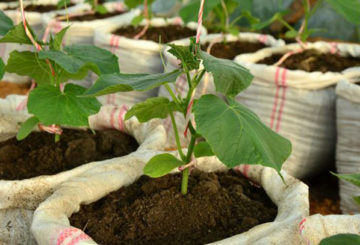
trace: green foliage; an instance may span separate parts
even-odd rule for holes
[[[34,79],[38,84],[54,83],[51,73],[47,64],[44,60],[39,59],[38,54],[33,52],[27,51],[20,52],[15,50],[16,51],[11,52],[5,69],[6,72],[15,73],[21,76],[28,76]]]
[[[64,47],[64,52],[56,50],[40,51],[39,56],[40,59],[49,59],[53,61],[60,66],[65,70],[70,73],[76,73],[85,68],[89,69],[99,75],[119,72],[119,67],[117,61],[118,58],[115,55],[108,51],[91,45],[73,45]]]
[[[92,96],[98,96],[117,92],[140,91],[146,91],[159,86],[163,84],[168,83],[175,82],[177,77],[182,73],[178,70],[173,71],[168,73],[156,74],[123,74],[119,73],[115,74],[109,74],[100,76],[100,77],[93,86],[86,91],[85,95]]]
[[[193,51],[191,46],[183,46],[172,44],[168,44],[171,48],[167,51],[172,54],[181,61],[181,67],[185,70],[191,70],[198,69],[200,64],[200,60],[198,60],[196,56],[193,55],[194,49]]]
[[[15,73],[19,75],[28,76],[35,80],[38,85],[35,89],[30,92],[27,105],[29,113],[35,115],[25,122],[22,126],[17,137],[20,140],[26,137],[37,123],[41,123],[45,125],[85,126],[89,126],[88,119],[89,116],[98,112],[101,105],[95,98],[80,97],[87,90],[77,85],[67,84],[62,92],[59,85],[71,79],[76,80],[82,79],[87,75],[89,70],[94,72],[99,75],[111,73],[119,73],[119,69],[117,57],[110,52],[94,46],[86,45],[75,45],[62,47],[62,41],[69,27],[66,27],[53,37],[51,35],[49,43],[38,42],[42,47],[41,51],[37,52],[33,52],[27,51],[23,52],[15,51],[11,52],[6,66],[4,71]],[[9,42],[23,44],[32,44],[26,34],[23,25],[19,24],[8,31],[0,42]],[[35,40],[37,39],[29,26]],[[2,69],[3,64],[0,64],[0,72]]]
[[[360,187],[360,173],[350,174],[338,174],[331,172],[331,173],[337,177],[350,183],[357,186],[358,187]],[[360,205],[360,196],[354,196],[353,198],[355,202],[359,205]]]
[[[60,9],[62,9],[69,6],[71,4],[71,0],[59,0],[57,4],[57,8]]]
[[[17,134],[16,139],[20,141],[21,140],[25,139],[31,132],[35,126],[39,123],[39,119],[33,116],[33,117],[28,118],[24,123],[22,123],[21,127]]]
[[[68,26],[64,28],[59,32],[58,32],[50,42],[49,47],[52,50],[61,50],[61,46],[62,46],[63,39],[67,31],[70,27],[71,26]]]
[[[247,69],[236,63],[230,60],[217,58],[208,54],[203,51],[199,51],[199,57],[203,60],[203,64],[206,70],[207,71],[212,73],[214,80],[216,91],[228,96],[236,96],[240,92],[246,89],[251,83],[253,77]]]
[[[131,9],[136,8],[141,5],[144,4],[144,0],[126,0],[124,1],[127,7]],[[150,5],[156,0],[148,0],[148,5]]]
[[[359,187],[360,187],[360,175],[359,173],[353,174],[338,174],[331,172],[331,173],[339,178],[344,180],[350,183]]]
[[[5,14],[4,12],[0,10],[0,36],[4,36],[7,32],[13,28],[13,23],[11,19],[6,15]]]
[[[104,7],[106,6],[97,3],[93,0],[85,0],[85,3],[89,3],[87,4],[91,5],[92,9],[96,12],[100,14],[105,14],[109,11]]]
[[[181,68],[168,73],[158,74],[123,74],[119,73],[102,75],[91,88],[86,91],[85,96],[98,96],[121,91],[145,91],[159,86],[164,85],[172,97],[173,101],[161,97],[157,98],[151,98],[132,107],[126,115],[125,120],[135,115],[141,123],[156,118],[165,118],[170,115],[178,150],[181,160],[169,154],[164,154],[154,157],[145,165],[144,173],[152,177],[159,177],[168,173],[177,167],[190,163],[193,155],[197,157],[216,155],[227,167],[233,167],[240,164],[259,164],[273,168],[280,173],[281,167],[285,160],[289,157],[291,150],[291,143],[265,126],[253,112],[236,102],[233,97],[248,87],[253,77],[246,68],[232,61],[216,58],[202,51],[199,44],[195,44],[194,39],[190,39],[190,46],[170,45],[169,52],[181,61]],[[212,73],[216,91],[229,98],[227,103],[214,95],[205,95],[196,101],[192,99],[193,94],[206,72]],[[178,132],[173,112],[180,112],[186,120],[192,117],[188,114],[194,113],[196,126],[193,125],[192,120],[188,120],[188,130],[191,136],[187,154],[183,153],[179,136],[182,132]],[[186,74],[188,87],[186,97],[175,94],[167,83],[174,83],[180,74]],[[189,170],[185,168],[183,172],[182,193],[186,195]],[[198,138],[205,138],[206,142],[197,143]],[[193,102],[193,111],[189,110]]]
[[[151,177],[155,178],[163,176],[169,173],[176,168],[182,166],[184,163],[176,158],[176,157],[170,154],[166,153],[167,154],[160,154],[153,157],[146,165],[144,169],[144,174],[145,174]]]
[[[162,118],[162,119],[166,118],[169,114],[171,112],[176,110],[176,104],[168,99],[164,97],[153,97],[155,98],[150,98],[143,102],[141,102],[135,105],[126,113],[125,120],[127,120],[135,115],[139,121],[142,122],[146,122],[152,119],[157,118]]]
[[[5,72],[5,65],[1,57],[0,58],[0,81],[2,79]]]
[[[319,245],[342,245],[351,244],[355,245],[356,244],[360,244],[360,236],[355,234],[338,234],[324,239],[321,241]]]
[[[0,43],[12,43],[27,44],[32,45],[32,43],[28,37],[27,36],[24,29],[23,23],[22,22],[17,25],[13,26],[12,28],[8,30],[0,40]]]
[[[223,101],[214,95],[203,95],[194,106],[195,119],[197,127],[197,132],[201,134],[206,140],[215,154],[223,163],[229,167],[233,167],[242,164],[259,164],[273,168],[280,172],[283,163],[289,156],[291,152],[291,143],[286,139],[277,134],[263,124],[255,114],[245,107],[241,105],[231,98],[228,104]]]
[[[326,1],[331,7],[348,21],[354,24],[360,24],[360,1],[358,0],[340,0],[342,1],[336,0],[326,0]]]
[[[210,144],[206,142],[200,142],[195,146],[194,151],[194,155],[196,158],[208,156],[213,156],[214,154],[213,149],[212,151]]]
[[[179,14],[182,19],[185,23],[191,22],[192,21],[197,22],[197,17],[198,19],[197,13],[200,7],[201,0],[192,0],[183,7],[182,8],[179,12]],[[204,6],[203,15],[206,18],[215,7],[221,4],[221,0],[213,0],[209,1],[205,1]]]
[[[89,116],[98,112],[101,105],[96,99],[77,97],[85,92],[85,88],[72,84],[67,84],[63,93],[57,87],[50,85],[40,85],[35,89],[30,92],[28,100],[28,111],[40,120],[39,121],[45,125],[50,125],[54,124],[58,125],[75,126],[88,126],[88,118]]]

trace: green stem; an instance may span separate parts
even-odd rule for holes
[[[289,30],[292,31],[296,31],[293,27],[288,24],[282,17],[278,17],[277,20],[282,24]]]
[[[189,145],[187,154],[186,159],[186,163],[188,163],[191,161],[191,157],[193,153],[195,145],[196,139],[196,132],[194,135],[193,132],[194,128],[193,127],[190,121],[189,123],[189,127],[191,134],[191,140]],[[189,169],[190,168],[186,168],[182,173],[182,178],[181,193],[186,196],[188,189]]]
[[[182,151],[181,143],[180,142],[180,138],[179,136],[177,127],[173,112],[170,112],[170,115],[171,119],[174,132],[176,142],[178,150],[179,153],[182,160],[185,161],[186,161],[186,157]]]
[[[164,84],[164,86],[167,90],[175,103],[180,110],[181,110],[181,107],[179,102],[174,93],[168,84]]]
[[[59,134],[55,134],[55,143],[59,142],[60,140],[60,135]]]

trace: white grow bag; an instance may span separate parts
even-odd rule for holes
[[[133,10],[128,12],[107,18],[90,21],[59,21],[55,19],[57,14],[64,15],[66,14],[66,12],[54,13],[43,15],[42,22],[45,28],[51,33],[57,33],[63,28],[70,25],[71,26],[68,30],[63,40],[64,45],[79,44],[94,44],[94,37],[96,28],[104,28],[115,23],[122,22],[130,21],[131,23],[132,18],[138,14],[140,10]],[[124,4],[120,2],[111,2],[103,4],[110,13],[116,12],[121,12],[127,10]],[[88,4],[78,4],[76,7],[70,14],[79,14],[87,12],[91,10],[91,6]]]
[[[75,177],[65,183],[35,210],[32,226],[32,231],[39,245],[66,244],[71,244],[76,240],[78,245],[83,244],[96,244],[91,238],[79,229],[70,226],[68,217],[79,210],[81,204],[89,204],[122,187],[131,184],[143,174],[143,168],[148,160],[155,155],[162,152],[150,151],[138,151],[121,159],[121,164],[114,164],[110,163],[102,165],[101,168],[95,168],[85,172],[80,176]],[[284,177],[287,184],[285,186],[277,173],[273,169],[256,166],[250,166],[247,165],[235,168],[263,186],[266,192],[272,200],[278,207],[278,215],[274,221],[256,226],[247,232],[237,235],[215,243],[216,244],[286,244],[290,241],[293,242],[300,241],[298,229],[298,224],[300,220],[307,216],[309,211],[308,194],[308,189],[306,185],[283,172]],[[197,167],[204,171],[221,171],[225,170],[224,166],[214,157],[199,159]]]
[[[284,169],[290,174],[300,179],[313,176],[328,168],[332,160],[335,148],[336,133],[335,128],[335,96],[334,85],[345,78],[352,82],[360,79],[360,67],[349,68],[340,73],[330,72],[307,72],[299,70],[289,70],[279,67],[257,64],[256,62],[275,53],[284,53],[300,48],[296,43],[282,47],[264,49],[253,54],[238,56],[235,60],[249,69],[254,76],[254,80],[248,89],[238,95],[237,100],[254,111],[268,126],[292,142],[293,150],[291,155],[284,165]],[[360,57],[360,45],[344,44],[337,44],[335,47],[332,43],[319,42],[315,43],[308,43],[308,47],[322,52],[337,53],[346,56]]]
[[[262,43],[267,46],[272,47],[279,47],[285,45],[285,41],[276,39],[270,35],[266,35],[254,33],[241,33],[237,36],[231,35],[225,35],[225,39],[229,42],[241,41],[250,42],[258,42]],[[215,93],[215,89],[212,76],[208,73],[206,73],[203,80],[199,84],[195,94],[195,98],[199,98],[202,94],[209,93]],[[179,61],[172,54],[168,52],[169,48],[168,46],[164,51],[164,55],[166,66],[166,71],[171,71],[179,68]],[[188,88],[186,80],[186,75],[181,75],[178,79],[175,84],[169,84],[173,91],[178,91],[184,97],[188,91]],[[173,131],[171,124],[171,118],[164,119],[164,125],[168,135],[168,140],[167,147],[172,148],[176,146]],[[204,37],[201,37],[201,45],[214,40],[218,40],[223,38],[223,34],[210,34]],[[185,130],[185,121],[180,113],[175,113],[175,116],[178,127],[181,131]],[[168,99],[172,99],[168,92],[164,86],[161,86],[159,92],[158,96],[167,97]],[[176,41],[172,43],[180,45],[189,45],[189,40],[187,39]],[[188,139],[185,139],[181,133],[180,138],[183,145],[188,144]]]
[[[0,180],[0,243],[4,242],[12,244],[28,244],[31,240],[29,229],[33,210],[46,198],[62,183],[67,181],[71,178],[85,172],[90,169],[99,167],[108,164],[117,164],[122,161],[122,157],[101,161],[93,162],[82,165],[71,170],[65,171],[54,175],[34,177],[29,179],[9,181],[5,180]],[[113,128],[127,133],[133,136],[140,145],[137,151],[142,151],[143,149],[162,150],[166,139],[166,135],[162,125],[157,121],[141,124],[134,118],[124,122],[123,119],[126,111],[125,107],[103,106],[98,114],[89,117],[89,123],[93,129],[98,129]],[[13,95],[5,99],[0,99],[0,141],[3,141],[11,137],[15,136],[19,127],[18,123],[25,120],[29,115],[24,111],[16,111],[16,107],[26,97]]]
[[[118,20],[96,29],[95,34],[95,45],[109,50],[119,57],[119,62],[121,73],[146,73],[151,74],[160,73],[164,70],[160,55],[163,47],[154,41],[144,40],[137,40],[112,34],[112,32],[121,27],[127,26],[131,23],[132,17],[129,16],[127,20]],[[143,92],[134,91],[125,93],[119,93],[98,97],[102,104],[126,104],[130,106],[147,99],[147,98],[156,96],[158,92],[157,88]],[[183,25],[183,22],[179,17],[167,19],[161,18],[152,18],[150,25],[157,27],[164,26],[172,24]],[[198,24],[191,22],[186,25],[190,29],[196,30]],[[202,27],[202,34],[206,35],[206,29]],[[145,26],[145,19],[141,24]]]
[[[360,215],[328,215],[324,216],[317,214],[303,219],[299,224],[299,231],[301,235],[302,244],[311,245],[316,245],[320,243],[324,239],[331,236],[339,234],[355,234],[360,235]],[[292,244],[297,244],[296,242]]]
[[[337,139],[336,154],[336,164],[337,172],[343,174],[347,174],[360,173],[360,86],[342,80],[336,87],[336,93],[337,97],[336,104]],[[345,213],[360,213],[360,206],[353,200],[353,196],[357,196],[360,195],[360,188],[341,179],[339,183],[340,187],[340,202],[341,210]]]

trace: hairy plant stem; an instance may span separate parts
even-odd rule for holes
[[[59,134],[55,134],[55,143],[59,142],[60,140],[60,135]]]
[[[186,158],[186,163],[189,163],[191,160],[192,154],[195,146],[196,136],[196,131],[194,135],[193,128],[191,122],[189,122],[189,127],[191,134],[191,138]],[[182,172],[182,176],[181,193],[186,196],[188,189],[189,169],[190,168],[187,168]]]
[[[186,162],[186,157],[182,151],[181,143],[180,142],[180,138],[179,136],[177,127],[173,112],[170,112],[170,115],[171,119],[174,132],[176,142],[178,151],[180,156],[182,160],[182,161]]]

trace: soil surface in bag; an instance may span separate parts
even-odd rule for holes
[[[337,54],[321,53],[314,49],[310,49],[301,53],[295,54],[287,58],[280,66],[292,70],[303,70],[309,72],[319,71],[322,72],[341,72],[346,69],[352,67],[360,66],[360,58],[348,57],[344,57]],[[259,64],[274,65],[284,54],[273,54],[273,55],[257,62]]]
[[[169,175],[155,179],[144,176],[130,186],[122,188],[115,192],[111,193],[104,198],[92,204],[81,207],[80,212],[72,215],[69,220],[72,225],[84,230],[89,235],[99,244],[170,244],[174,245],[195,244],[203,244],[216,241],[244,232],[257,225],[274,220],[277,214],[277,208],[268,197],[262,188],[256,187],[245,178],[232,171],[225,173],[205,173],[195,170],[190,174],[188,194],[184,196],[180,193],[181,179],[181,174]]]
[[[153,41],[159,43],[161,36],[161,43],[168,43],[180,39],[191,37],[196,35],[196,30],[191,29],[185,26],[179,25],[169,25],[163,26],[158,27],[150,26],[144,35],[138,39],[145,40]],[[143,30],[144,26],[136,26],[138,27],[130,26],[125,26],[127,27],[122,27],[114,31],[112,34],[118,35],[129,38],[133,38]]]
[[[47,12],[59,10],[60,9],[56,6],[58,5],[46,5],[30,4],[31,5],[27,5],[24,9],[25,11],[30,12],[46,13]],[[70,4],[66,6],[68,7],[66,8],[74,6],[74,4]],[[64,9],[63,7],[62,9]]]
[[[69,21],[80,21],[78,22],[86,21],[90,21],[104,19],[119,15],[123,14],[127,11],[117,11],[113,12],[108,12],[104,14],[101,14],[97,12],[95,13],[87,13],[83,15],[77,16],[71,16],[69,17]],[[64,17],[66,16],[62,16],[60,17]],[[57,17],[59,17],[58,15]]]
[[[3,81],[0,81],[0,98],[5,98],[9,95],[14,94],[21,95],[25,95],[28,91],[30,87],[30,84],[21,84],[11,83]]]
[[[232,60],[238,55],[246,53],[252,53],[257,51],[263,48],[268,47],[262,43],[258,42],[248,42],[244,41],[226,42],[222,41],[224,42],[215,43],[212,47],[210,51],[210,54],[218,58],[220,58]],[[207,47],[211,44],[208,42],[201,46],[201,50],[207,51]]]
[[[72,169],[80,165],[94,161],[98,161],[126,155],[136,150],[138,145],[134,138],[116,130],[110,130],[96,131],[96,135],[90,131],[80,130],[64,129],[59,142],[55,143],[54,139],[54,135],[44,132],[33,132],[28,137],[21,141],[17,141],[15,137],[0,143],[0,179],[11,180],[19,180],[44,175],[52,175],[64,171]]]
[[[327,215],[332,214],[341,214],[340,205],[339,188],[338,183],[338,179],[328,171],[326,171],[318,176],[304,181],[309,187],[310,215],[317,214]]]

